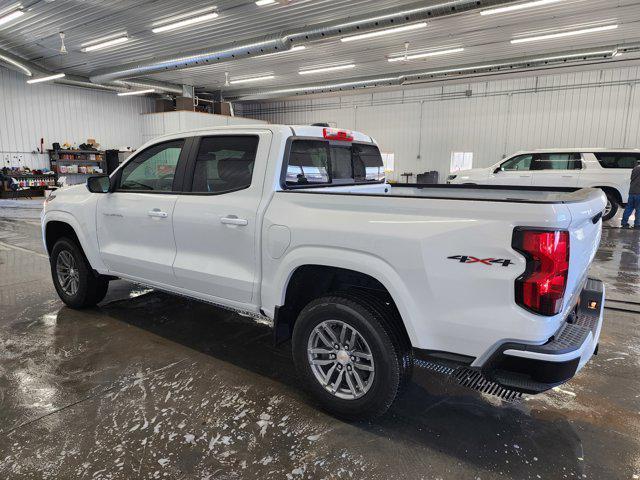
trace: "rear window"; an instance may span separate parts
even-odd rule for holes
[[[337,185],[342,184],[384,182],[384,167],[382,157],[378,148],[374,145],[363,144],[339,145],[331,145],[328,141],[317,140],[293,140],[291,147],[286,175],[286,184],[291,185],[322,184],[328,185],[333,184]]]
[[[286,179],[287,184],[324,184],[329,183],[329,172],[330,152],[328,142],[320,141],[300,141],[296,140],[292,144],[287,168]]]
[[[594,153],[600,164],[604,168],[614,168],[631,169],[635,167],[640,160],[640,153]]]

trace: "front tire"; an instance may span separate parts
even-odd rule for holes
[[[603,216],[603,221],[607,221],[613,218],[616,214],[618,210],[619,206],[617,201],[615,197],[609,192],[605,192],[607,199],[607,204],[604,211]]]
[[[301,312],[295,324],[292,341],[294,362],[304,387],[318,400],[322,408],[339,417],[350,420],[372,419],[385,413],[394,402],[405,381],[407,370],[406,353],[396,340],[397,336],[386,320],[386,312],[380,311],[384,303],[367,302],[366,297],[344,293],[337,293],[311,301]]]
[[[95,275],[83,252],[76,242],[68,238],[61,238],[53,246],[50,257],[51,272],[54,286],[61,300],[68,306],[75,309],[81,309],[94,306],[105,298],[108,288],[108,281],[104,277]]]

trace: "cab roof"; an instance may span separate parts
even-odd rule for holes
[[[333,130],[348,131],[353,137],[353,141],[371,143],[376,143],[373,138],[360,132],[339,128],[326,127],[306,125],[289,125],[269,124],[249,123],[242,125],[216,126],[185,130],[180,132],[163,135],[155,138],[146,144],[152,144],[160,141],[193,136],[212,134],[217,132],[247,130],[267,130],[287,136],[309,137],[324,138],[323,132],[325,128],[330,128]]]

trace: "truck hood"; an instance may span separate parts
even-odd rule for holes
[[[489,175],[493,168],[491,167],[486,168],[478,168],[459,171],[450,175],[455,175],[455,181],[463,183],[468,180],[481,179],[486,179]]]

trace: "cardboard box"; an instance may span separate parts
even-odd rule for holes
[[[173,101],[165,99],[156,99],[155,110],[157,112],[168,112],[175,111],[175,107],[173,103]]]
[[[194,106],[194,102],[193,98],[183,97],[176,97],[176,110],[181,111],[193,111],[195,110]]]
[[[214,102],[213,107],[213,113],[216,114],[222,115],[231,116],[231,104],[227,102]]]

